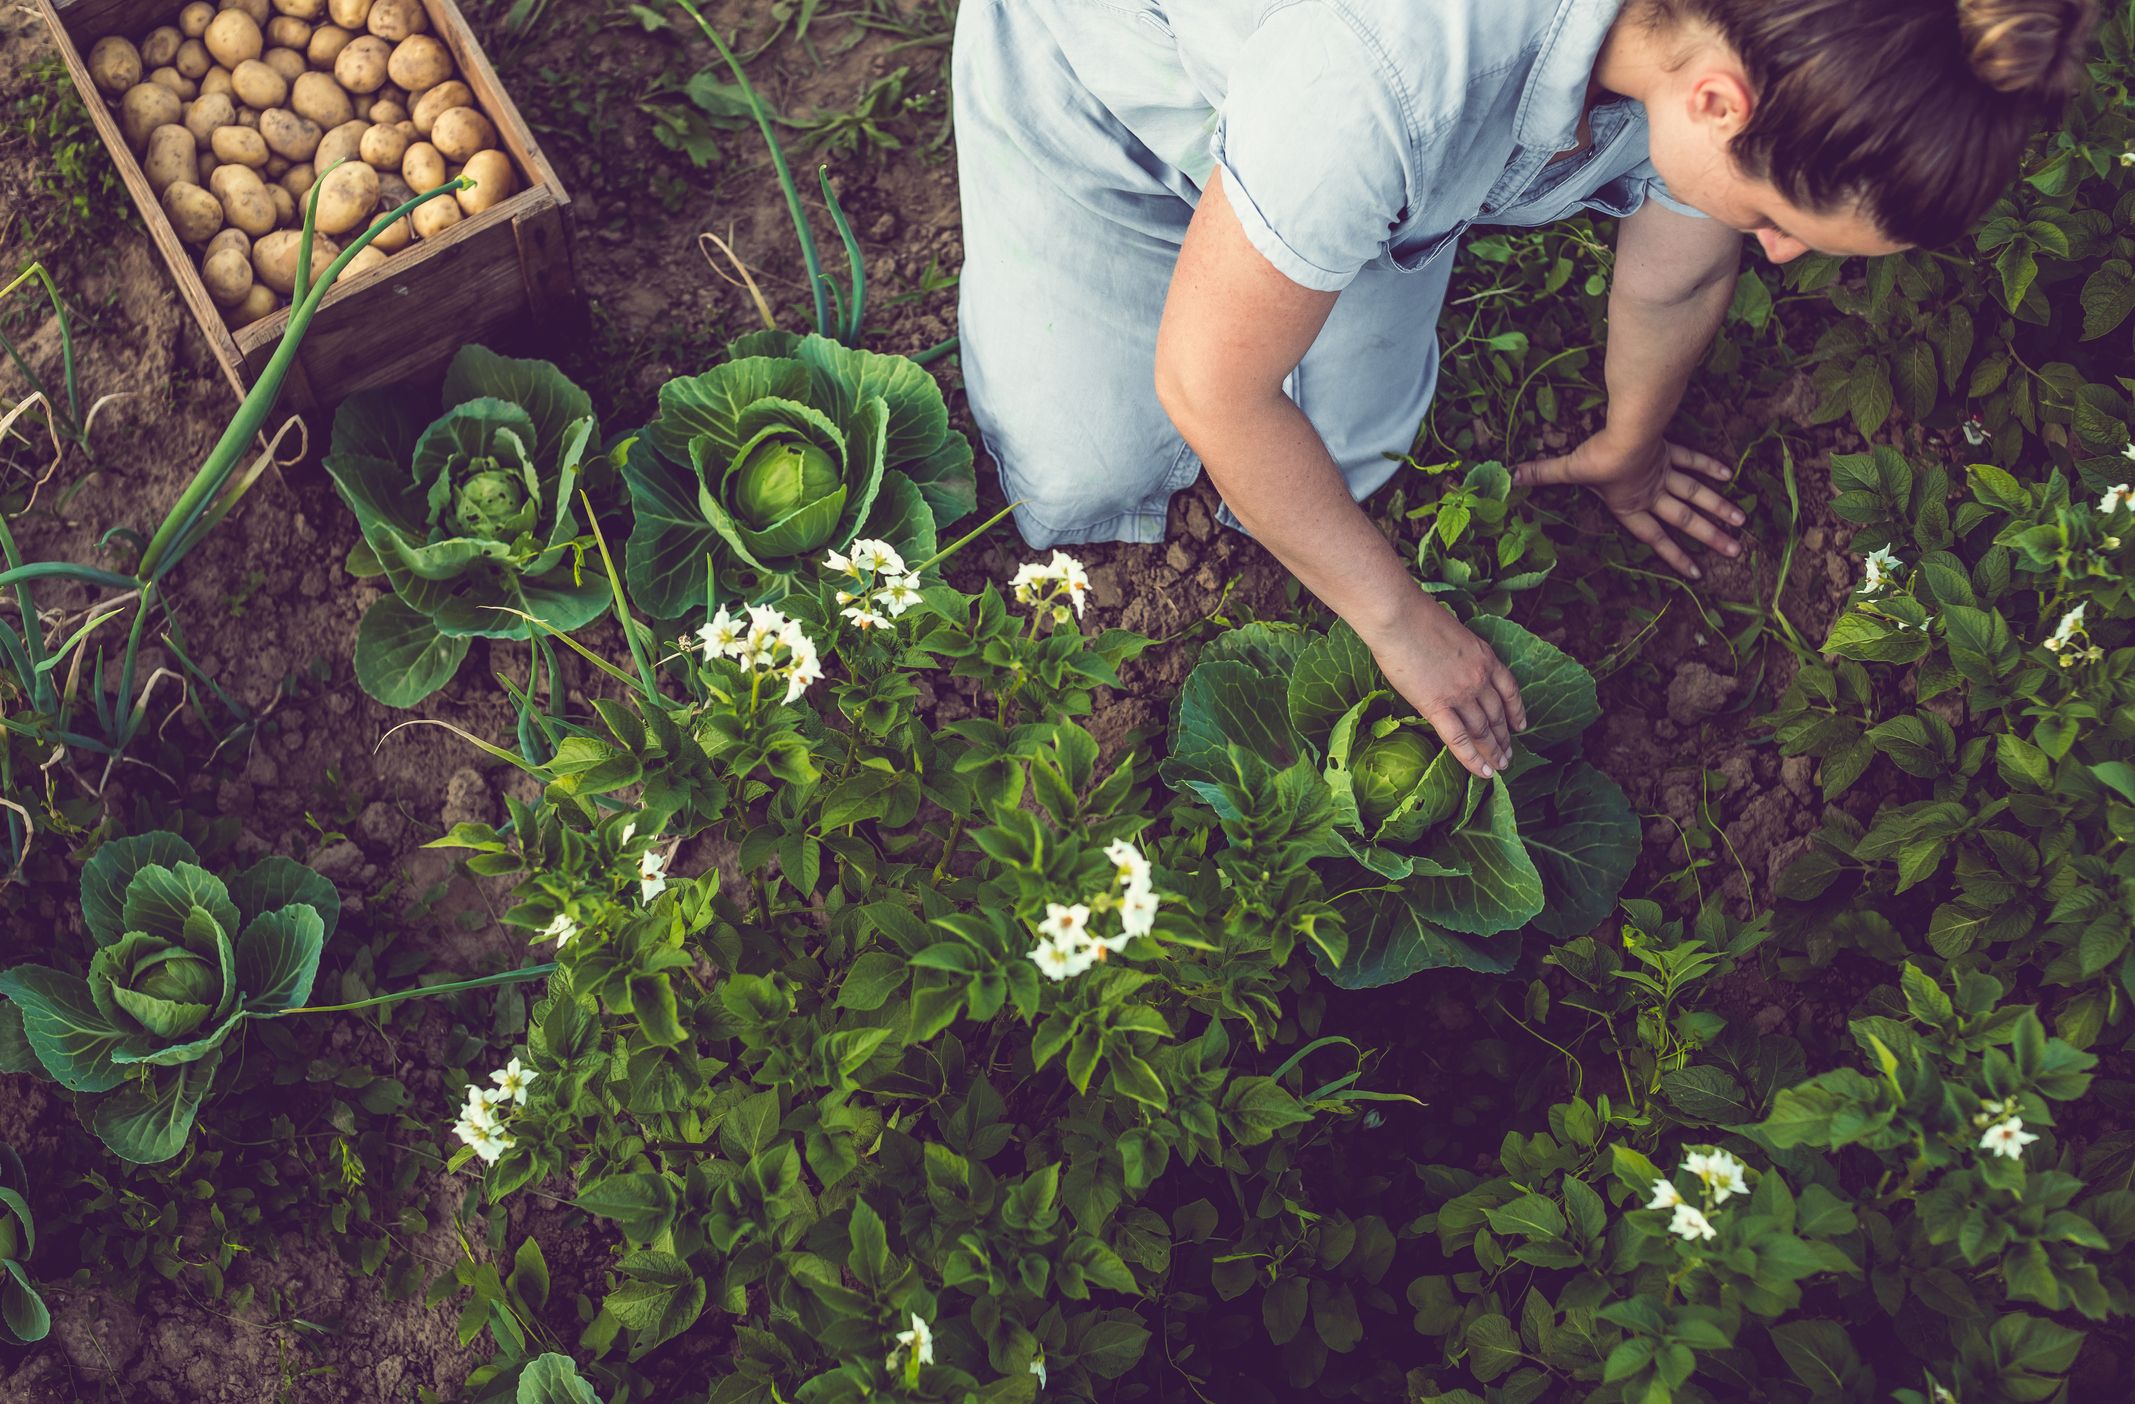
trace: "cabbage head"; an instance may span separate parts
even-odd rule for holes
[[[357,679],[368,693],[391,706],[410,707],[449,681],[475,637],[527,638],[534,627],[528,614],[563,632],[582,626],[603,610],[610,599],[602,572],[583,569],[584,536],[576,501],[592,457],[597,466],[597,423],[588,396],[546,361],[507,359],[476,345],[460,350],[445,376],[442,415],[424,426],[407,388],[361,392],[341,404],[325,466],[359,523],[363,540],[349,555],[351,574],[384,576],[395,593],[369,607],[359,627],[355,659]]]
[[[338,921],[340,902],[331,882],[291,859],[269,855],[227,882],[204,868],[191,844],[175,833],[155,831],[105,843],[84,867],[81,886],[82,914],[94,946],[84,975],[27,963],[0,972],[0,993],[10,1000],[24,1040],[42,1070],[79,1097],[84,1122],[116,1154],[137,1164],[167,1160],[181,1150],[232,1033],[247,1019],[272,1016],[303,1004],[310,994],[325,943]]]
[[[941,389],[924,368],[905,358],[852,349],[824,337],[765,331],[730,345],[726,360],[699,375],[677,378],[661,388],[659,413],[630,446],[624,465],[635,520],[625,559],[632,601],[660,619],[705,610],[710,589],[721,599],[771,600],[819,569],[824,555],[864,536],[887,541],[915,564],[935,553],[938,529],[973,511],[976,500],[971,444],[951,427]]]
[[[1478,615],[1469,626],[1495,648],[1521,687],[1531,726],[1516,739],[1514,763],[1486,781],[1470,775],[1390,687],[1364,643],[1344,624],[1323,635],[1288,623],[1254,623],[1220,636],[1206,647],[1176,701],[1162,778],[1237,822],[1240,793],[1278,796],[1305,823],[1327,822],[1331,831],[1315,865],[1347,937],[1316,946],[1321,966],[1338,985],[1361,987],[1390,983],[1422,970],[1446,965],[1501,972],[1511,967],[1523,927],[1562,937],[1584,934],[1608,915],[1637,855],[1637,821],[1616,783],[1567,751],[1598,714],[1594,680],[1577,661],[1508,620]]]

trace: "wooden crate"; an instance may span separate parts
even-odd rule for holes
[[[366,273],[339,277],[310,324],[281,397],[286,407],[327,407],[355,390],[434,375],[460,346],[516,322],[548,323],[578,315],[569,198],[452,0],[422,0],[434,34],[450,48],[460,79],[467,83],[519,169],[523,189],[478,216],[463,219],[435,238],[417,241]],[[242,395],[271,358],[289,321],[288,307],[233,331],[206,291],[193,250],[178,238],[119,127],[116,113],[90,77],[85,56],[98,39],[116,34],[138,43],[155,26],[174,23],[182,0],[37,0],[74,82],[176,285],[232,384]]]

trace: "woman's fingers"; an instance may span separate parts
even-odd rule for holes
[[[1518,465],[1514,471],[1514,483],[1519,486],[1529,487],[1559,485],[1575,481],[1573,455],[1532,460]]]
[[[1425,712],[1425,716],[1442,742],[1472,775],[1487,778],[1496,772],[1497,766],[1483,753],[1478,744],[1476,731],[1449,705]]]
[[[1666,491],[1719,521],[1735,526],[1741,526],[1746,520],[1745,514],[1713,489],[1679,471],[1670,471],[1663,480]]]
[[[1731,481],[1733,474],[1732,469],[1721,461],[1707,454],[1679,445],[1670,443],[1666,446],[1672,467],[1694,471],[1721,482]]]
[[[1501,769],[1511,761],[1511,731],[1502,702],[1493,687],[1485,686],[1463,710],[1463,714],[1479,724],[1479,733],[1487,739],[1483,749],[1494,767]]]
[[[1664,495],[1655,505],[1653,513],[1665,523],[1675,527],[1720,553],[1730,556],[1738,554],[1740,547],[1733,537],[1710,518],[1692,509],[1682,498]]]
[[[1677,544],[1653,512],[1640,511],[1620,517],[1625,529],[1637,539],[1648,545],[1673,569],[1687,578],[1698,579],[1702,577],[1702,573],[1681,546]]]
[[[1528,724],[1524,704],[1519,692],[1517,683],[1510,671],[1493,653],[1488,681],[1504,705],[1506,714],[1514,731],[1524,731]]]

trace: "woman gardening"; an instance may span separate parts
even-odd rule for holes
[[[1520,464],[1517,482],[1593,488],[1627,529],[1686,577],[1701,573],[1678,536],[1733,557],[1743,514],[1711,486],[1730,477],[1720,461],[1665,437],[1670,420],[1732,297],[1743,233],[1777,263],[1807,252],[1874,256],[1957,239],[2002,192],[2032,128],[2077,89],[2095,13],[2091,0],[963,0],[953,80],[967,256],[959,296],[964,371],[973,413],[1029,544],[1160,540],[1169,498],[1205,468],[1224,498],[1223,520],[1250,532],[1368,643],[1387,677],[1475,775],[1504,766],[1524,717],[1515,682],[1489,648],[1423,592],[1357,503],[1391,478],[1428,408],[1437,378],[1436,326],[1458,240],[1471,225],[1535,226],[1590,210],[1621,218],[1608,321],[1606,423],[1568,455]]]

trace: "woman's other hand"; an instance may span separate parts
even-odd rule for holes
[[[1729,482],[1733,472],[1716,458],[1665,440],[1628,443],[1613,437],[1605,427],[1566,455],[1523,462],[1515,471],[1515,483],[1527,486],[1578,484],[1594,489],[1630,534],[1652,547],[1675,571],[1693,580],[1702,577],[1699,568],[1668,528],[1674,528],[1728,558],[1740,554],[1741,544],[1729,529],[1745,522],[1745,514],[1707,484]]]

